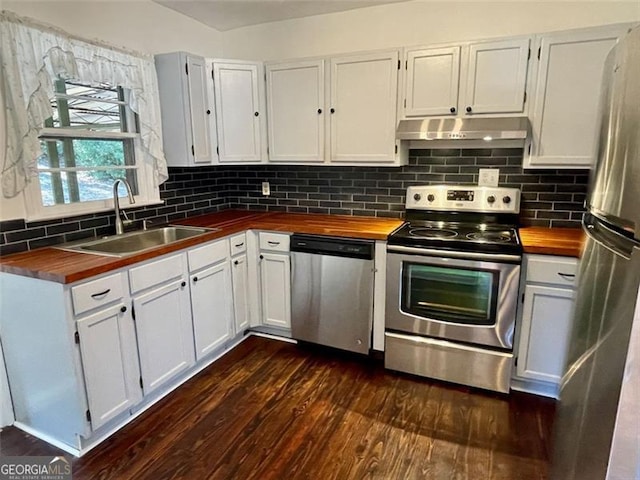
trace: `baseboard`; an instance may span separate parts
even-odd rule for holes
[[[551,383],[535,382],[516,378],[512,378],[510,388],[514,390],[537,395],[552,398],[557,400],[559,397],[559,387]]]
[[[71,446],[52,437],[51,436],[31,427],[24,424],[18,421],[14,421],[13,426],[18,429],[23,431],[35,437],[72,455],[76,457],[80,457],[82,452],[78,449]]]
[[[279,335],[257,331],[249,331],[248,335],[270,339],[284,342],[288,343],[297,344],[297,340],[291,338],[279,336]]]

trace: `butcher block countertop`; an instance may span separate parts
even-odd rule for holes
[[[330,215],[275,213],[227,210],[222,212],[186,219],[172,224],[214,228],[218,230],[122,258],[84,253],[65,251],[51,247],[0,257],[0,271],[61,283],[71,283],[189,247],[250,229],[312,234],[379,240],[386,240],[387,236],[402,224],[402,220],[371,217],[361,217]]]
[[[536,254],[545,254],[563,256],[579,257],[584,239],[584,234],[582,230],[578,228],[556,228],[534,227],[523,227],[519,229],[521,240],[525,253]]]

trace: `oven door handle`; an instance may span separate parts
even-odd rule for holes
[[[514,262],[521,262],[521,255],[499,254],[489,254],[474,252],[453,251],[423,248],[410,247],[394,245],[387,245],[387,252],[391,253],[412,254],[427,256],[445,257],[472,260]]]

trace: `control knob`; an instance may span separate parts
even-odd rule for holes
[[[413,197],[416,202],[417,202],[421,199],[421,195],[419,193],[415,193]]]
[[[429,194],[427,197],[427,199],[429,202],[433,202],[435,200],[435,196],[433,194]]]
[[[507,195],[508,196],[504,196],[503,199],[502,199],[505,204],[507,204],[511,203],[511,197]]]
[[[495,196],[491,195],[487,197],[487,201],[489,204],[493,204],[494,203],[496,199],[495,200]]]

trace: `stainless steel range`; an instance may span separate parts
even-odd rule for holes
[[[520,200],[519,189],[440,185],[436,186],[411,187],[407,190],[406,222],[388,239],[385,342],[385,366],[390,369],[508,393],[511,375],[513,342],[522,251],[517,229]]]

